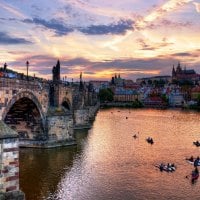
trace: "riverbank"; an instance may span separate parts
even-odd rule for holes
[[[115,107],[124,108],[143,108],[144,106],[141,102],[137,101],[133,102],[108,102],[104,103],[106,102],[100,104],[100,108],[111,108]]]
[[[102,103],[100,104],[100,108],[128,108],[139,109],[143,108],[158,109],[167,109],[182,110],[187,111],[185,110],[191,111],[195,111],[199,112],[200,110],[200,106],[195,105],[189,106],[178,107],[174,107],[166,105],[157,105],[151,106],[143,105],[140,101],[139,103],[131,102],[105,102],[107,103]]]

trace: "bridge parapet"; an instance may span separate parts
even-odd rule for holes
[[[1,77],[0,80],[0,88],[15,87],[13,88],[20,89],[25,89],[38,90],[45,89],[49,90],[49,84],[47,80],[45,81],[40,81],[37,79],[29,81],[24,79],[9,78]]]
[[[48,83],[43,83],[36,81],[29,81],[16,79],[4,78],[0,78],[0,119],[2,119],[3,115],[6,111],[6,108],[11,109],[7,107],[11,104],[13,105],[15,102],[21,98],[26,97],[31,99],[29,100],[33,100],[33,98],[37,99],[39,104],[40,107],[41,105],[42,112],[46,114],[48,109],[49,97],[49,88]]]

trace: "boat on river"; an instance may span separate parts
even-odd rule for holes
[[[145,140],[149,143],[152,144],[154,143],[153,138],[149,137]]]
[[[200,142],[198,141],[196,141],[192,143],[194,144],[194,145],[198,147],[200,146]]]
[[[196,168],[196,166],[200,166],[200,159],[198,158],[195,159],[195,158],[190,159],[192,158],[186,158],[186,161],[190,164],[194,165]]]
[[[191,178],[192,183],[194,183],[199,177],[199,172],[197,168],[196,167],[194,171],[192,171]]]
[[[167,164],[167,165],[160,163],[162,164],[156,165],[154,166],[160,169],[160,171],[173,172],[177,169],[176,168],[174,164]]]

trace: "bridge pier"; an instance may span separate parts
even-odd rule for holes
[[[47,119],[48,138],[49,147],[58,146],[63,146],[72,145],[76,144],[73,131],[73,119],[71,114],[58,114],[54,113],[54,115],[48,116]]]
[[[74,124],[75,124],[74,128],[77,129],[87,128],[91,128],[91,125],[89,121],[89,109],[85,108],[84,109],[82,108],[80,109],[78,109],[74,111]]]
[[[74,129],[91,128],[93,122],[95,118],[97,112],[99,108],[99,104],[97,103],[96,105],[92,106],[88,106],[85,108],[78,109],[74,111],[74,122],[75,124]]]
[[[24,193],[19,190],[19,143],[18,134],[10,128],[2,121],[0,119],[0,199],[3,200],[14,200],[12,199],[19,200],[24,200],[25,198]]]

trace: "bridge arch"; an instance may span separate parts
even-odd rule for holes
[[[62,101],[61,106],[65,108],[64,109],[68,110],[69,111],[73,110],[72,109],[70,101],[67,97],[64,97]]]
[[[30,91],[23,91],[13,95],[12,99],[8,102],[8,103],[2,115],[2,120],[6,122],[5,123],[9,124],[12,128],[16,129],[19,134],[20,137],[23,138],[38,139],[42,139],[41,137],[45,135],[45,124],[46,122],[44,113],[41,105],[37,97]],[[28,133],[36,133],[37,131],[37,134],[31,134],[31,138]]]

